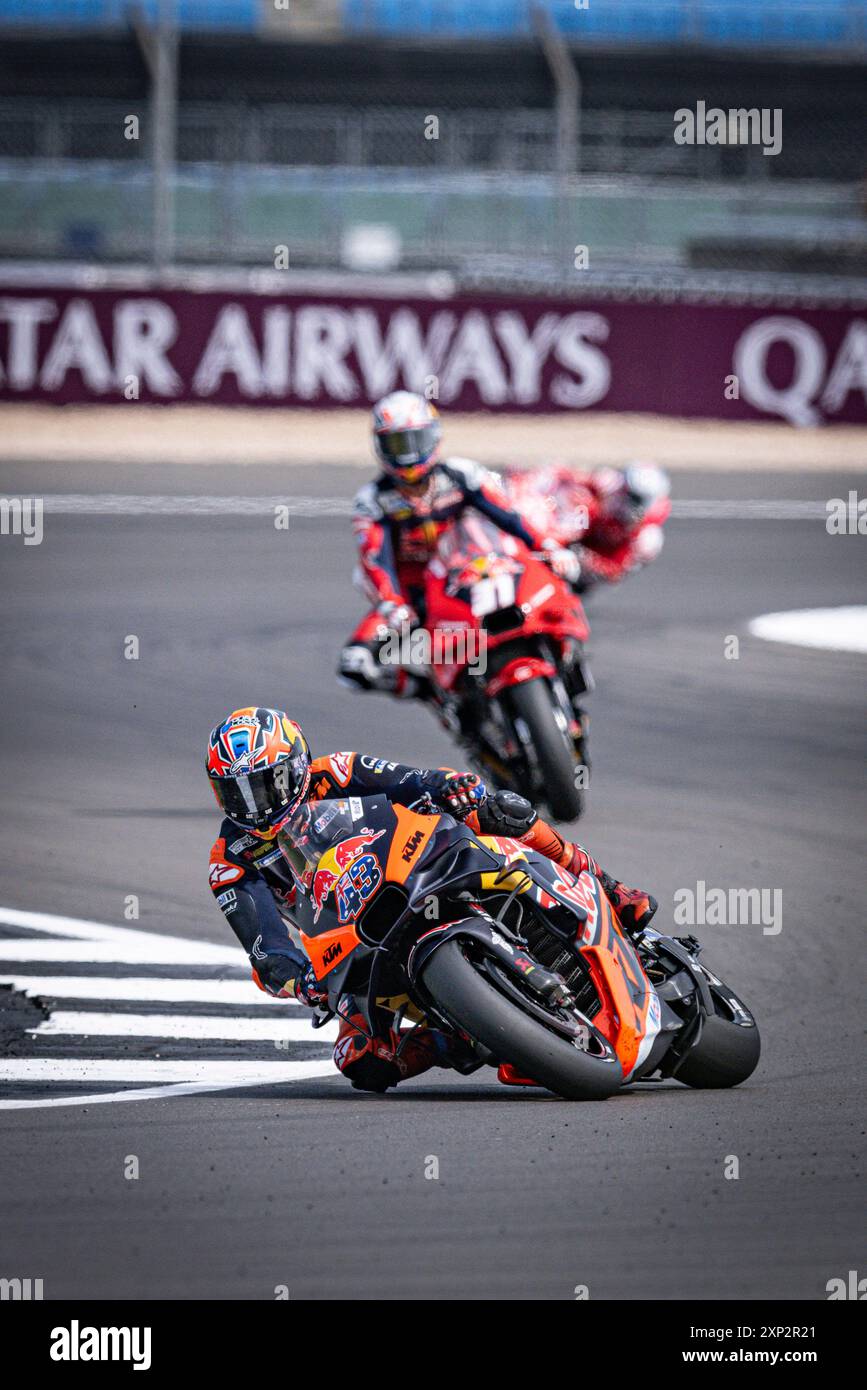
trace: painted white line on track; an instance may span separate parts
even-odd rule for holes
[[[248,1019],[201,1015],[138,1014],[122,1012],[107,1013],[59,1010],[26,1032],[38,1036],[71,1035],[85,1037],[97,1036],[240,1041],[280,1041],[313,1044],[336,1040],[338,1028],[336,1020],[315,1031],[312,1027],[312,1018],[295,1018],[268,1017]]]
[[[312,1066],[330,1070],[333,1064],[330,1059],[319,1061],[261,1061],[188,1059],[96,1058],[41,1057],[37,1058],[0,1058],[0,1081],[17,1083],[92,1082],[213,1082],[219,1084],[276,1084],[297,1079],[306,1068]]]
[[[46,494],[42,498],[45,512],[50,515],[115,516],[263,516],[274,517],[276,507],[286,507],[290,515],[313,517],[349,517],[354,507],[350,497],[293,495],[253,496],[96,494]],[[827,518],[827,502],[820,499],[702,499],[676,498],[672,501],[672,519],[723,520],[814,520]]]
[[[178,965],[225,964],[225,958],[220,952],[222,948],[214,948],[215,953],[212,957],[206,946],[199,952],[198,944],[171,937],[157,938],[161,944],[137,943],[114,945],[108,942],[59,941],[0,937],[0,962],[57,963],[65,962],[75,964]],[[232,964],[247,963],[242,951],[232,955]]]
[[[234,516],[273,516],[277,507],[288,508],[289,514],[303,516],[351,516],[354,500],[350,497],[326,497],[282,495],[263,496],[81,494],[45,494],[43,500],[45,513],[58,515],[171,516],[217,515]]]
[[[0,974],[0,986],[8,986],[32,998],[47,998],[136,1002],[241,1005],[278,1009],[293,1016],[308,1017],[303,1005],[274,997],[258,989],[251,980],[215,980],[165,979],[154,977],[133,977],[121,978],[100,976]]]
[[[867,654],[867,606],[853,606],[789,611],[761,615],[750,622],[748,629],[751,634],[768,641],[831,651]]]
[[[155,963],[173,963],[177,961],[204,964],[232,964],[248,968],[247,957],[240,947],[211,943],[62,916],[0,907],[0,925],[12,926],[89,943],[110,943],[122,948],[134,947],[139,954],[151,948],[158,954],[148,957]],[[4,948],[11,943],[9,939],[0,938],[0,960]],[[32,946],[40,944],[27,939],[25,945]],[[116,954],[110,959],[118,961],[122,958]],[[164,952],[174,952],[170,957],[164,957]],[[68,948],[63,942],[54,944]],[[149,958],[141,954],[136,959]]]
[[[677,498],[672,501],[671,519],[716,520],[762,520],[793,521],[827,519],[828,513],[826,501],[819,499],[687,499]]]
[[[269,1080],[246,1079],[242,1082],[193,1082],[172,1084],[121,1091],[70,1096],[14,1099],[0,1099],[0,1110],[15,1110],[77,1106],[92,1106],[102,1104],[155,1100],[238,1089],[239,1085],[246,1087],[273,1084]],[[331,1062],[320,1062],[297,1063],[298,1071],[293,1077],[284,1077],[283,1081],[301,1081],[311,1079],[337,1079],[338,1075]]]
[[[0,1084],[56,1086],[72,1082],[142,1084],[140,1088],[84,1097],[77,1095],[7,1096],[0,1100],[0,1110],[144,1100],[250,1086],[274,1085],[335,1074],[331,1060],[283,1060],[267,1061],[188,1059],[96,1058],[69,1057],[58,1054],[0,1059]],[[111,964],[249,966],[242,949],[49,914],[0,907],[0,924],[53,937],[0,938],[0,960],[50,961],[64,967],[85,962]],[[120,999],[132,982],[119,979],[99,981],[96,976],[67,974],[56,978],[65,980],[69,998],[76,998],[75,989],[95,990],[114,984]],[[304,1042],[316,1042],[317,1032],[288,1012],[272,1024],[279,1027],[279,1037],[293,1045],[297,1028],[304,1027]],[[123,1011],[112,1014],[91,1014],[71,1010],[95,1033],[100,1017],[109,1020],[104,1036],[123,1036]],[[188,990],[193,985],[218,988],[225,983],[237,989],[244,982],[146,980],[143,976],[137,983],[153,992],[172,985]],[[222,1018],[203,1021],[219,1028],[218,1038],[231,1037],[232,1024],[257,1026],[259,1020]],[[179,1026],[192,1045],[201,1038],[202,1021],[188,1015]],[[33,992],[48,991],[48,977],[10,975],[5,980],[29,979]],[[258,993],[247,985],[243,1003],[256,999]],[[39,1029],[28,1030],[36,1048],[41,1034]],[[165,1015],[147,1027],[166,1028]],[[136,1028],[134,1023],[126,1030],[128,1037]],[[260,1021],[270,1029],[271,1019]]]

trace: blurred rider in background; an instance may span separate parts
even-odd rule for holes
[[[361,586],[373,605],[342,650],[338,670],[342,680],[365,689],[385,690],[402,696],[418,693],[412,679],[402,668],[379,662],[379,651],[390,633],[423,621],[424,572],[443,532],[470,506],[541,556],[559,576],[572,583],[579,577],[580,564],[573,552],[559,541],[554,533],[522,517],[507,497],[497,476],[468,459],[441,456],[441,423],[437,410],[422,395],[398,390],[382,398],[373,409],[373,445],[380,464],[380,475],[361,489],[354,500],[353,525],[359,550]]]
[[[503,475],[503,488],[512,505],[536,528],[545,528],[553,538],[572,550],[581,568],[572,585],[580,593],[596,584],[618,582],[658,557],[664,542],[663,525],[670,512],[670,479],[656,464],[635,461],[620,469],[605,467],[589,472],[578,472],[563,465],[510,471]]]

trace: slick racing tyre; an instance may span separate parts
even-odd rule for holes
[[[560,727],[555,718],[554,699],[546,680],[538,678],[510,688],[507,696],[511,713],[521,743],[530,747],[526,749],[528,758],[535,763],[541,798],[546,800],[554,819],[566,822],[579,819],[583,808],[583,798],[575,783],[576,764],[572,741],[568,733]]]
[[[715,1009],[714,1015],[704,1019],[698,1042],[688,1052],[673,1073],[676,1079],[694,1088],[726,1088],[735,1086],[746,1080],[754,1071],[759,1061],[761,1047],[759,1031],[754,1019],[729,988],[720,982],[720,988],[710,986]]]
[[[596,1055],[581,1048],[567,1038],[565,1025],[560,1020],[558,1030],[542,1021],[543,1009],[528,1003],[523,1009],[514,989],[503,979],[503,992],[491,982],[497,975],[479,973],[483,967],[469,958],[461,939],[450,939],[437,948],[422,969],[423,984],[450,1020],[491,1052],[497,1061],[511,1063],[518,1071],[565,1098],[577,1100],[604,1099],[619,1088],[623,1080],[621,1064],[608,1044]]]

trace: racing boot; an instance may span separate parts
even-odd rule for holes
[[[624,929],[634,938],[638,938],[651,921],[658,908],[658,902],[653,896],[642,890],[630,888],[602,871],[597,874],[611,902]]]
[[[339,1071],[349,1079],[355,1089],[382,1093],[404,1080],[420,1075],[435,1066],[456,1070],[465,1075],[482,1064],[470,1045],[454,1035],[424,1026],[415,1027],[403,1036],[391,1029],[387,1037],[370,1037],[363,1014],[348,1012],[341,1016],[338,1037],[334,1050],[333,1059]]]
[[[406,1079],[420,1074],[434,1066],[455,1070],[465,1075],[483,1065],[471,1044],[455,1034],[421,1025],[408,1032],[397,1044],[395,1051],[395,1060],[401,1071],[401,1078]]]
[[[530,1078],[524,1076],[519,1072],[509,1063],[502,1063],[498,1068],[497,1073],[497,1077],[501,1084],[515,1086],[527,1086],[538,1087],[540,1084]]]
[[[382,1094],[401,1080],[401,1073],[395,1061],[394,1050],[391,1040],[371,1036],[364,1016],[359,1012],[352,1013],[347,1009],[340,1017],[338,1036],[333,1053],[333,1061],[338,1070],[349,1079],[353,1088]]]

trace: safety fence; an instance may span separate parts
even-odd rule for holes
[[[682,267],[859,274],[867,257],[867,228],[858,187],[849,185],[783,184],[764,186],[585,176],[563,181],[540,175],[433,174],[422,172],[199,164],[180,165],[173,179],[176,260],[245,264],[268,268],[328,267],[373,270],[419,268],[448,269],[462,278],[516,271],[567,286],[584,272],[613,267],[668,270]],[[150,257],[152,175],[146,163],[47,161],[29,163],[0,159],[0,255],[119,261]]]

